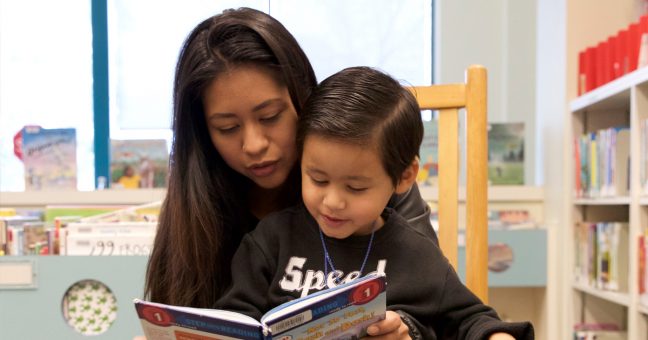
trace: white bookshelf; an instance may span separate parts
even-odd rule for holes
[[[621,197],[589,198],[579,198],[569,195],[566,224],[561,232],[565,243],[566,257],[564,273],[574,281],[575,263],[575,240],[574,229],[577,222],[628,222],[628,249],[620,254],[628,261],[628,288],[623,291],[607,291],[574,282],[567,290],[568,300],[575,302],[567,307],[567,321],[565,326],[570,327],[579,322],[615,322],[627,330],[629,339],[645,339],[648,332],[648,317],[645,306],[640,306],[638,275],[639,270],[638,251],[638,237],[648,225],[648,197],[643,196],[640,180],[640,138],[639,121],[648,118],[648,68],[642,68],[577,98],[571,102],[565,141],[565,148],[574,156],[574,138],[586,133],[590,133],[602,129],[620,126],[630,126],[630,162],[629,195]],[[567,178],[566,190],[574,193],[575,181],[575,167],[572,155]]]
[[[607,291],[591,287],[583,284],[576,283],[572,286],[576,290],[588,294],[613,303],[619,305],[627,307],[630,305],[630,295],[626,293],[623,293],[611,291]]]
[[[639,304],[637,308],[639,312],[643,314],[645,316],[643,317],[648,317],[648,306],[641,304]]]
[[[42,207],[53,204],[60,205],[129,205],[144,204],[153,202],[163,200],[166,190],[164,189],[146,189],[128,190],[106,189],[108,190],[86,191],[43,191],[21,192],[0,192],[0,207]]]
[[[582,206],[595,205],[631,205],[631,197],[602,197],[600,198],[582,198],[574,199],[573,204]]]

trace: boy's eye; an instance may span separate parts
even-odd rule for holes
[[[367,190],[367,188],[365,187],[360,187],[348,186],[348,189],[353,192],[362,192]]]
[[[326,185],[328,182],[329,181],[316,179],[312,177],[311,176],[311,180],[315,185],[320,186]]]

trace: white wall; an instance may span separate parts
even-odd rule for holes
[[[536,156],[534,152],[535,146],[535,86],[536,0],[504,0],[494,1],[472,0],[436,0],[436,29],[435,83],[463,82],[464,71],[470,64],[482,64],[488,69],[488,113],[490,122],[524,122],[526,134],[525,143],[525,182],[529,185],[539,184],[535,172]]]

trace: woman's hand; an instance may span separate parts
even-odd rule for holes
[[[489,340],[514,340],[516,339],[512,336],[506,333],[501,333],[501,332],[499,333],[495,333],[490,335]]]
[[[409,336],[409,330],[406,324],[402,322],[400,315],[392,311],[387,311],[385,319],[375,323],[370,326],[367,331],[371,339],[377,340],[388,339],[411,339]]]

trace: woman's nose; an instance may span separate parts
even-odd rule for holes
[[[247,126],[245,129],[244,138],[242,148],[244,152],[252,155],[256,155],[265,152],[269,146],[270,142],[263,129],[259,126],[253,126]]]

